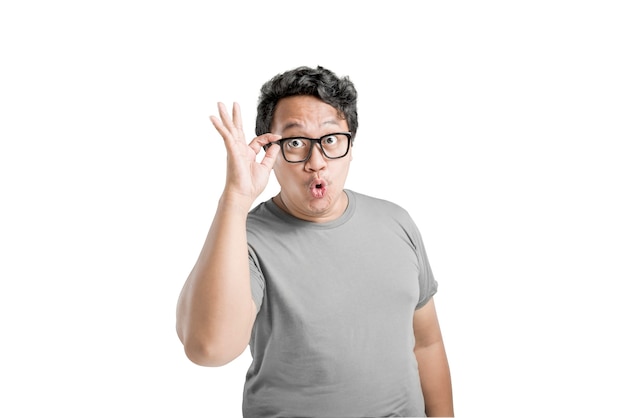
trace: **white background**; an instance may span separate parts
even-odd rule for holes
[[[322,65],[351,78],[359,91],[360,126],[348,188],[397,202],[409,210],[421,229],[440,289],[436,299],[452,371],[457,416],[482,417],[616,415],[623,409],[625,362],[623,289],[625,242],[626,14],[618,1],[556,1],[302,2],[269,0],[256,2],[74,1],[6,1],[0,7],[0,214],[0,375],[2,416],[129,417],[240,417],[242,388],[250,353],[220,369],[201,368],[187,360],[175,332],[175,307],[179,291],[200,250],[223,184],[225,151],[207,116],[216,113],[216,101],[241,102],[247,134],[252,137],[259,85],[277,73],[301,65]],[[278,192],[273,179],[262,199]]]

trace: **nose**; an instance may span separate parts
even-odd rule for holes
[[[314,172],[319,171],[326,167],[327,161],[322,152],[321,148],[319,144],[315,144],[312,149],[310,157],[305,163],[305,170]]]

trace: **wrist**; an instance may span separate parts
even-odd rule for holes
[[[246,217],[255,199],[250,199],[250,197],[239,193],[225,190],[222,194],[219,200],[218,207],[225,210],[232,214],[237,213],[242,215]]]

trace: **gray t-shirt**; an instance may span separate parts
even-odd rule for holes
[[[341,217],[328,223],[316,223],[300,220],[285,213],[270,200],[259,205],[249,212],[247,225],[252,292],[258,311],[250,343],[252,362],[246,377],[243,401],[243,417],[345,417],[424,416],[424,404],[415,355],[412,322],[414,311],[424,305],[437,291],[437,283],[433,277],[419,231],[407,212],[393,203],[346,190],[349,202],[347,209]]]

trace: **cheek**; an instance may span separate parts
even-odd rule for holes
[[[342,169],[342,170],[345,176],[346,175],[349,171],[353,157],[352,153],[350,153],[345,159],[345,164]]]
[[[294,177],[293,173],[291,173],[291,167],[289,167],[285,161],[277,161],[273,168],[275,176],[278,182],[282,185],[289,183]]]
[[[277,176],[282,174],[285,170],[284,163],[284,161],[280,161],[282,160],[282,157],[278,157],[280,160],[277,160],[274,165],[273,168],[274,171]]]

